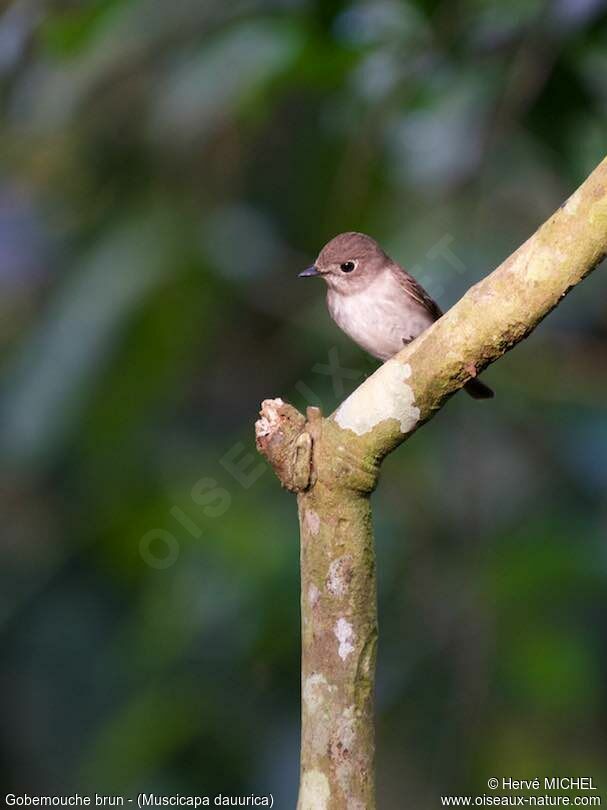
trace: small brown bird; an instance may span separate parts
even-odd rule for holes
[[[302,272],[299,277],[322,276],[328,285],[327,300],[330,315],[341,329],[361,347],[375,358],[385,361],[394,355],[442,316],[442,311],[416,280],[386,254],[374,239],[361,233],[347,232],[337,236],[325,245],[314,264]],[[494,391],[474,377],[465,384],[465,389],[473,398],[484,399],[493,397]]]

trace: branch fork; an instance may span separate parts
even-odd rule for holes
[[[306,417],[281,399],[264,400],[256,428],[257,447],[270,463],[284,487],[297,494],[301,541],[302,702],[301,770],[298,810],[371,810],[375,809],[373,695],[377,632],[375,563],[369,497],[376,485],[382,459],[432,417],[459,388],[527,336],[560,301],[601,262],[607,251],[607,163],[605,159],[582,185],[536,233],[491,274],[469,290],[449,312],[361,384],[328,419],[316,408],[308,408]]]

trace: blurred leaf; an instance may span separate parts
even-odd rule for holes
[[[145,295],[156,288],[171,272],[169,247],[162,238],[162,223],[151,220],[121,226],[104,237],[83,260],[79,272],[72,274],[50,304],[43,320],[17,357],[12,372],[6,377],[2,406],[2,424],[0,430],[0,443],[4,454],[18,464],[30,464],[49,455],[64,437],[71,432],[102,367],[117,344],[120,332]]]
[[[105,18],[109,14],[119,5],[126,4],[130,0],[87,0],[89,1],[77,7],[71,7],[58,14],[43,21],[41,35],[44,42],[52,52],[65,56],[72,55],[87,47],[91,38],[95,35],[96,31]]]
[[[151,129],[155,138],[161,137],[178,147],[185,136],[186,140],[207,138],[216,127],[227,121],[242,104],[264,89],[268,82],[287,67],[296,58],[301,42],[301,36],[294,26],[267,22],[248,22],[237,25],[205,47],[185,55],[173,65],[156,96],[151,115]]]

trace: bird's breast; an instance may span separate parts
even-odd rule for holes
[[[377,359],[386,360],[402,349],[404,344],[415,338],[433,322],[433,318],[419,303],[409,296],[399,282],[388,276],[379,278],[361,291],[345,294],[329,289],[327,299],[330,314],[341,329],[362,348]]]

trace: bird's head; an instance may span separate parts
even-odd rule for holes
[[[331,289],[342,294],[348,294],[362,290],[385,268],[390,259],[374,239],[364,234],[355,232],[346,232],[335,237],[324,246],[313,265],[300,273],[298,277],[322,277]]]

